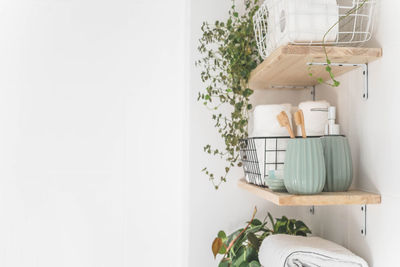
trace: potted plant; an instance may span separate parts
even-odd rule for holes
[[[214,240],[212,246],[212,251],[215,259],[217,254],[223,255],[218,267],[261,267],[258,257],[258,254],[260,246],[263,240],[270,235],[279,234],[285,234],[303,236],[307,236],[307,234],[311,233],[310,229],[301,221],[293,219],[289,219],[284,216],[281,218],[273,219],[272,215],[268,212],[268,216],[262,221],[255,218],[257,210],[255,207],[252,218],[243,229],[239,229],[231,234],[227,236],[224,231],[220,231]],[[270,221],[269,227],[267,226],[268,222],[267,217]]]

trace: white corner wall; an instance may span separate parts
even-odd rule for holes
[[[369,98],[366,102],[361,98],[363,82],[360,70],[355,70],[339,78],[343,85],[336,89],[320,86],[317,90],[317,97],[328,99],[338,107],[339,120],[344,132],[349,138],[353,156],[355,181],[354,186],[368,191],[379,192],[382,196],[382,205],[368,205],[367,210],[367,236],[360,236],[360,207],[336,207],[323,212],[316,221],[324,226],[323,236],[337,240],[367,260],[372,267],[398,266],[397,254],[400,248],[399,240],[400,234],[396,229],[397,223],[400,219],[398,208],[400,204],[400,177],[398,173],[399,157],[397,153],[400,148],[399,134],[400,128],[398,121],[400,92],[397,88],[396,83],[400,54],[398,49],[400,45],[400,36],[396,34],[398,26],[398,11],[400,7],[400,1],[378,1],[377,20],[374,38],[369,42],[368,47],[381,47],[383,51],[383,57],[377,61],[369,64]]]
[[[186,47],[186,1],[102,0],[4,0],[0,2],[0,227],[0,266],[7,267],[77,267],[152,266],[187,267],[183,262],[183,171],[185,128],[185,97],[187,90],[185,82]]]
[[[259,217],[263,216],[267,210],[273,212],[276,217],[284,214],[302,219],[313,228],[313,233],[334,241],[347,247],[367,260],[372,267],[398,266],[396,256],[400,248],[400,235],[397,230],[397,223],[400,219],[400,214],[397,210],[400,203],[400,178],[398,174],[398,160],[397,151],[400,150],[398,115],[400,91],[396,89],[396,78],[398,70],[400,38],[396,30],[400,1],[379,1],[375,36],[367,46],[383,48],[383,58],[369,65],[369,77],[370,97],[368,101],[363,101],[361,97],[362,79],[359,69],[340,77],[341,85],[338,89],[322,86],[317,86],[317,99],[326,99],[338,107],[338,119],[343,131],[349,137],[354,163],[354,187],[382,194],[382,205],[368,205],[367,218],[367,237],[360,235],[361,216],[360,206],[316,207],[315,216],[310,215],[307,208],[279,208],[245,192],[237,188],[236,181],[243,173],[238,169],[232,174],[228,183],[223,185],[219,191],[215,191],[200,170],[207,164],[211,166],[221,166],[222,163],[211,159],[202,153],[202,146],[207,143],[218,144],[219,140],[205,107],[195,101],[198,92],[202,87],[199,77],[199,70],[191,66],[190,135],[190,215],[189,234],[190,240],[189,255],[190,267],[218,266],[211,256],[211,243],[218,230],[223,229],[229,232],[241,226],[248,219],[255,204],[259,210]],[[191,53],[192,62],[198,58],[196,47],[202,21],[214,21],[225,17],[231,1],[203,1],[191,0]],[[257,103],[271,103],[290,102],[296,104],[304,99],[309,99],[308,92],[278,91],[256,92],[253,100]]]

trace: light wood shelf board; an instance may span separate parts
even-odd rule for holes
[[[378,194],[366,192],[358,190],[352,190],[345,192],[325,192],[315,195],[293,195],[288,193],[274,192],[268,188],[264,188],[251,184],[247,183],[244,178],[238,181],[238,186],[246,190],[279,206],[314,206],[337,205],[348,205],[355,204],[359,205],[370,204],[381,204],[381,196]]]
[[[326,71],[324,66],[312,66],[310,69],[314,76],[309,76],[309,69],[308,62],[319,63],[326,63],[325,54],[322,46],[308,46],[286,45],[277,49],[257,67],[251,73],[249,81],[249,87],[254,90],[265,89],[269,89],[273,86],[311,86],[318,85],[317,78],[321,78],[325,81],[330,79],[329,75]],[[334,63],[343,63],[362,64],[374,61],[382,56],[382,48],[340,47],[333,46],[327,48],[329,59]],[[353,66],[332,66],[332,71],[336,77],[341,75],[357,67]]]

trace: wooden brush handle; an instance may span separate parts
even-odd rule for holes
[[[305,130],[305,126],[304,115],[301,109],[299,111],[301,118],[301,123],[302,121],[301,126],[302,136],[303,138],[307,138],[306,132]]]
[[[288,131],[291,138],[295,138],[295,136],[293,132],[291,126],[290,128],[290,124],[288,124],[286,125],[287,131]]]
[[[295,138],[295,137],[291,128],[289,119],[285,111],[281,111],[277,116],[277,119],[281,127],[286,127],[287,131],[288,131],[291,138]]]

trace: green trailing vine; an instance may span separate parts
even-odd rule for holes
[[[284,234],[302,236],[306,236],[311,233],[310,229],[301,221],[284,217],[274,219],[270,213],[261,221],[255,218],[257,209],[255,208],[251,219],[244,228],[238,229],[228,236],[224,231],[220,231],[212,244],[212,251],[215,258],[218,254],[223,255],[222,259],[220,260],[219,267],[260,267],[261,265],[259,261],[258,254],[260,246],[264,239],[270,235],[280,234]]]
[[[345,16],[340,17],[337,22],[330,27],[325,33],[322,40],[322,46],[324,51],[326,63],[327,64],[325,68],[329,75],[332,80],[332,83],[326,82],[321,78],[317,79],[318,83],[322,84],[326,84],[333,87],[338,87],[341,83],[337,80],[336,80],[334,75],[332,71],[331,61],[329,58],[328,53],[326,47],[327,45],[325,44],[326,38],[330,31],[343,20],[345,19],[355,12],[360,9],[365,5],[368,0],[363,0],[360,5],[358,5],[349,10],[345,15]],[[309,75],[311,76],[313,75],[311,71],[311,66],[309,66]]]
[[[219,134],[224,141],[224,149],[215,148],[208,144],[203,148],[206,153],[217,156],[225,160],[227,164],[222,175],[217,176],[207,168],[202,169],[216,189],[227,180],[227,175],[234,166],[242,166],[239,155],[240,151],[241,140],[247,137],[248,113],[253,108],[248,99],[254,91],[247,86],[250,73],[262,60],[258,53],[253,27],[253,16],[259,8],[258,0],[244,0],[245,12],[240,16],[233,0],[228,19],[224,21],[216,21],[213,25],[206,22],[201,25],[202,35],[199,41],[198,50],[202,56],[195,64],[202,68],[201,79],[206,88],[198,94],[198,98],[212,113],[212,118]],[[227,106],[230,112],[227,116],[221,111],[223,106]]]

